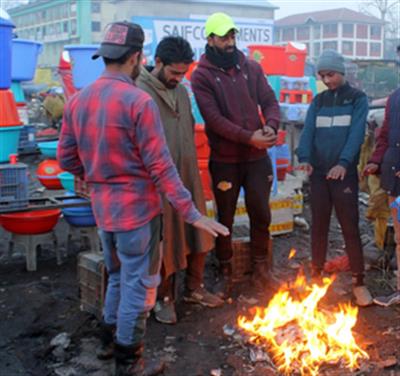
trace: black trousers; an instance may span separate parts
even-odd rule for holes
[[[218,215],[218,220],[227,227],[232,234],[232,229],[237,202],[241,187],[244,187],[245,197],[245,203],[250,222],[250,236],[252,255],[253,257],[267,257],[268,253],[269,233],[269,227],[271,220],[271,215],[269,205],[269,199],[272,181],[272,167],[270,159],[267,155],[265,158],[256,161],[236,163],[226,163],[210,161],[209,165]],[[216,239],[216,256],[221,261],[229,261],[232,257],[233,253],[232,248],[231,235],[227,236],[218,236]]]
[[[311,242],[312,244],[312,262],[314,267],[322,269],[326,260],[329,228],[332,209],[334,207],[337,218],[341,227],[345,243],[346,252],[349,258],[351,270],[353,274],[362,274],[364,270],[364,263],[359,228],[358,193],[358,178],[356,174],[345,176],[344,180],[327,180],[325,176],[311,175],[311,200],[312,222]]]

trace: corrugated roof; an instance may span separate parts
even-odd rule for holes
[[[309,20],[313,21],[317,23],[325,23],[334,21],[347,22],[355,23],[353,22],[374,23],[380,24],[385,23],[376,17],[367,15],[356,11],[345,8],[339,8],[337,9],[333,9],[321,11],[304,13],[285,17],[279,20],[275,21],[275,26],[290,26],[301,25],[305,24]]]

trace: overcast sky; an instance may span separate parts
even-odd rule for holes
[[[281,7],[275,13],[275,19],[280,19],[287,16],[295,14],[317,11],[330,9],[341,8],[345,7],[356,11],[360,11],[360,5],[367,1],[357,0],[343,0],[339,1],[333,0],[326,1],[320,0],[269,0],[274,5]]]

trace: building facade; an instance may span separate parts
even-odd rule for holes
[[[223,11],[234,17],[264,19],[273,19],[276,7],[265,0],[255,1],[223,0],[219,1],[197,0],[104,0],[30,0],[28,4],[22,5],[16,8],[9,9],[8,12],[16,26],[15,31],[19,38],[35,40],[43,43],[43,51],[39,58],[38,66],[56,66],[64,46],[70,44],[95,44],[100,42],[106,25],[111,22],[119,20],[131,20],[136,17],[191,18],[197,16],[206,16],[214,12]]]
[[[275,22],[275,40],[276,44],[285,44],[290,41],[295,41],[303,43],[307,46],[307,50],[310,57],[315,60],[321,53],[324,49],[333,49],[350,59],[382,59],[384,52],[384,23],[378,18],[344,8],[300,14],[286,17]]]

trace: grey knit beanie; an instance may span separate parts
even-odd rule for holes
[[[317,72],[324,70],[338,72],[342,74],[345,74],[345,70],[344,59],[342,55],[341,55],[337,52],[334,50],[328,49],[323,51],[318,60],[317,65]]]

